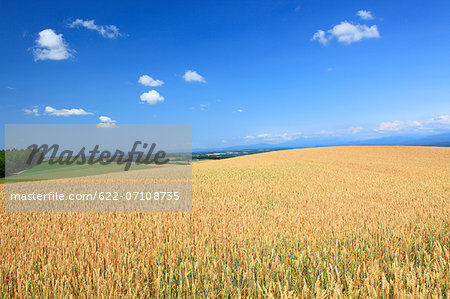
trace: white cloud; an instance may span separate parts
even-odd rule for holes
[[[330,67],[326,70],[329,71],[333,71],[333,68]]]
[[[140,96],[141,101],[143,101],[140,103],[144,103],[145,102],[152,105],[164,101],[164,97],[163,97],[155,90],[151,90],[150,92],[144,93]]]
[[[265,141],[277,142],[282,141],[287,141],[292,140],[301,136],[303,134],[300,132],[296,132],[292,133],[272,134],[263,133],[255,136],[246,136],[245,138],[248,142],[248,140],[261,139]]]
[[[370,38],[379,38],[380,36],[376,25],[369,26],[357,24],[355,25],[345,21],[340,24],[333,27],[329,32],[341,42],[348,44],[359,41],[363,39]]]
[[[101,122],[109,123],[113,123],[117,121],[111,119],[110,117],[104,116],[100,116],[99,119]]]
[[[383,122],[374,130],[379,131],[402,131],[407,129],[411,129],[420,128],[422,125],[422,123],[418,121],[402,121],[397,120],[393,121]]]
[[[114,25],[105,25],[107,26],[99,25],[95,24],[95,20],[88,20],[76,19],[75,21],[69,24],[70,29],[71,28],[80,27],[88,28],[87,29],[96,31],[101,35],[106,38],[114,39],[122,35],[119,31],[118,27]]]
[[[25,114],[28,115],[33,114],[35,116],[40,116],[40,115],[37,108],[32,108],[34,109],[24,109]]]
[[[116,121],[111,119],[110,117],[104,116],[100,116],[99,119],[101,122],[99,124],[95,125],[100,128],[117,128],[117,126]]]
[[[359,126],[353,126],[349,128],[346,130],[350,133],[356,134],[362,131],[363,129],[363,127]]]
[[[379,38],[380,36],[377,26],[373,25],[369,27],[365,25],[358,24],[354,24],[344,21],[337,25],[336,25],[331,29],[326,32],[322,30],[318,30],[313,36],[313,40],[316,40],[324,45],[326,45],[331,39],[336,38],[340,42],[345,44],[349,44],[360,41],[364,39],[375,38]]]
[[[53,116],[63,116],[82,115],[92,115],[93,113],[88,112],[82,109],[78,109],[74,108],[70,109],[56,109],[49,106],[46,106],[44,112],[46,114]]]
[[[14,90],[17,88],[10,86],[5,87],[10,90]]]
[[[163,85],[165,83],[161,80],[156,80],[151,77],[147,75],[143,75],[139,78],[138,82],[143,85],[146,86],[154,87]]]
[[[327,38],[326,35],[325,31],[321,30],[319,30],[315,33],[314,34],[312,39],[317,41],[322,44],[325,45],[327,44],[330,38]]]
[[[376,128],[373,130],[380,132],[429,132],[439,130],[450,130],[450,115],[441,115],[441,116],[422,121],[414,120],[403,121],[399,120],[383,122]]]
[[[183,79],[187,82],[199,82],[206,83],[206,81],[203,76],[202,76],[195,71],[191,70],[187,70],[183,76]]]
[[[262,134],[260,134],[255,137],[257,138],[269,138],[271,135],[264,133]]]
[[[46,29],[39,32],[39,36],[33,49],[34,59],[35,61],[42,60],[62,60],[67,59],[72,56],[72,54],[74,51],[68,48],[68,44],[64,40],[62,34],[56,34],[54,30],[50,29]]]
[[[358,15],[361,19],[366,20],[370,20],[374,19],[374,17],[371,12],[372,11],[363,10],[359,10],[357,13],[357,17]]]
[[[241,109],[238,109],[237,111],[238,113],[242,113],[245,112]]]
[[[206,104],[200,104],[199,107],[200,110],[202,111],[206,110],[206,108],[210,105]]]

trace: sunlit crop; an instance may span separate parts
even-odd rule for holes
[[[376,297],[450,297],[450,148],[388,147],[340,147],[280,151],[217,161],[198,162],[193,164],[193,213],[0,213],[0,297],[166,297],[323,297],[327,296]]]

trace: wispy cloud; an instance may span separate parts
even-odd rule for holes
[[[441,115],[441,116],[422,121],[414,120],[408,120],[406,121],[398,120],[382,122],[375,130],[375,131],[383,133],[402,132],[430,132],[442,130],[450,130],[450,115]]]
[[[113,39],[118,37],[122,35],[119,31],[118,27],[114,25],[99,25],[95,24],[95,20],[90,20],[76,19],[76,20],[69,24],[68,26],[71,28],[83,27],[87,29],[92,30],[97,32],[102,36],[106,38]]]
[[[241,109],[237,109],[237,111],[235,112],[241,113],[245,112]]]
[[[187,82],[197,82],[206,83],[206,82],[205,78],[196,72],[197,71],[191,70],[187,70],[183,76],[183,79]]]
[[[68,44],[64,40],[62,34],[56,34],[53,29],[46,29],[39,32],[39,36],[36,40],[33,49],[34,59],[35,61],[42,60],[62,60],[67,59],[71,57],[74,50],[69,49]]]
[[[44,113],[48,115],[55,116],[74,116],[87,115],[91,115],[94,113],[91,113],[79,108],[65,109],[56,109],[52,107],[48,106],[46,106],[44,110]]]
[[[141,103],[147,103],[153,105],[164,101],[164,97],[163,97],[155,90],[151,90],[147,92],[142,94],[140,97],[141,101]]]
[[[285,132],[286,133],[278,134],[270,134],[264,133],[253,136],[252,135],[244,137],[247,141],[252,140],[257,140],[268,141],[272,142],[287,141],[295,139],[301,136],[303,134],[300,132],[289,133]]]
[[[145,86],[147,86],[154,87],[163,85],[165,83],[161,80],[153,79],[153,78],[147,75],[143,75],[139,78],[138,83],[139,83]]]
[[[374,17],[371,12],[372,11],[363,10],[359,10],[357,13],[357,17],[358,15],[361,19],[366,20],[370,20],[374,19]]]
[[[327,44],[330,38],[327,38],[326,33],[325,31],[319,29],[319,30],[316,31],[313,36],[312,39],[317,41],[322,44],[325,45]]]
[[[17,88],[10,86],[5,87],[10,90],[14,90]]]
[[[40,116],[38,109],[39,108],[33,108],[31,109],[23,109],[23,110],[27,116],[28,115]]]
[[[321,130],[314,133],[313,135],[324,135],[335,136],[349,134],[357,134],[363,131],[365,129],[361,126],[352,126],[350,127],[345,129],[329,130]]]
[[[347,21],[343,21],[326,32],[322,30],[318,30],[313,36],[312,39],[315,40],[324,45],[328,44],[329,41],[335,38],[340,42],[345,44],[349,44],[360,41],[364,39],[379,38],[380,36],[377,25],[373,25],[369,27],[365,25],[357,24],[353,24]]]
[[[382,136],[392,136],[404,134],[416,134],[420,135],[429,134],[438,134],[444,132],[450,132],[450,115],[443,115],[421,121],[417,120],[398,120],[382,122],[377,127],[364,127],[357,125],[342,129],[328,130],[322,130],[311,133],[302,134],[301,132],[277,134],[262,133],[257,135],[244,136],[244,141],[251,143],[266,142],[275,143],[292,140],[300,138],[311,138],[320,137],[324,138],[333,137],[347,137],[351,139],[360,138],[364,139],[371,138],[378,138]]]
[[[101,116],[99,117],[100,123],[96,125],[97,127],[102,128],[117,128],[116,120],[113,120],[109,117],[105,116]]]

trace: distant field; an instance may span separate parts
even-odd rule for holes
[[[0,213],[0,297],[60,297],[65,296],[146,297],[328,297],[332,296],[371,297],[450,297],[450,148],[373,146],[369,147],[336,147],[279,151],[220,160],[196,162],[193,166],[193,213]]]

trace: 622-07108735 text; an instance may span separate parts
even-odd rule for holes
[[[179,192],[164,191],[144,192],[139,192],[128,192],[121,194],[118,192],[106,192],[84,193],[71,193],[67,196],[63,193],[58,192],[38,193],[14,193],[10,194],[10,200],[17,201],[15,200],[24,201],[62,201],[66,200],[75,201],[81,201],[85,200],[89,201],[93,200],[110,201],[116,201],[125,199],[129,201],[134,200],[149,200],[162,201],[166,200],[169,201],[173,200],[176,201],[180,199]]]

